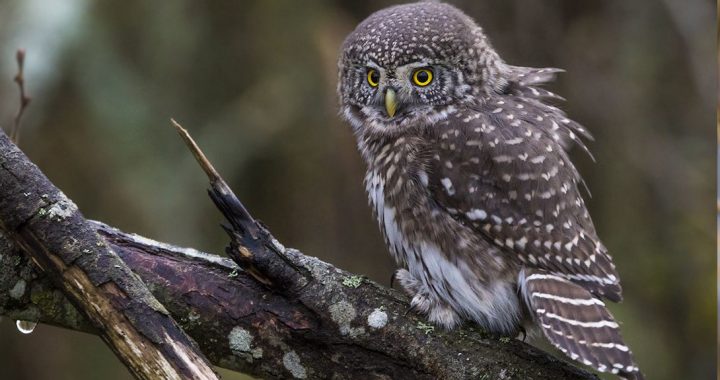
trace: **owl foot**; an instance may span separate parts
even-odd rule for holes
[[[432,305],[430,300],[426,294],[418,293],[413,297],[411,301],[409,310],[414,310],[422,314],[427,314],[430,309],[431,305]]]
[[[411,297],[414,297],[418,294],[422,293],[427,294],[426,287],[419,281],[408,271],[404,269],[398,269],[393,275],[391,279],[391,287],[396,279],[400,284],[405,293]]]
[[[439,325],[448,330],[451,330],[458,326],[462,321],[459,315],[451,308],[445,305],[438,305],[437,303],[433,303],[426,297],[418,293],[412,300],[410,306],[406,312],[406,316],[409,311],[414,310],[422,314],[427,315],[428,320],[434,324]]]
[[[432,298],[426,286],[415,278],[410,272],[404,269],[400,269],[395,272],[393,278],[397,280],[403,289],[412,299],[407,313],[412,310],[417,311],[418,313],[427,315],[430,322],[441,326],[449,330],[454,328],[460,324],[462,320],[458,314],[449,306]]]
[[[403,291],[412,298],[410,305],[405,314],[406,315],[411,311],[415,311],[422,314],[427,314],[431,308],[432,302],[429,297],[429,294],[426,287],[419,281],[408,271],[404,269],[398,269],[392,276],[391,283],[397,280],[400,284]]]
[[[462,321],[461,317],[450,307],[446,305],[436,304],[432,306],[428,315],[428,319],[432,322],[439,325],[448,330],[451,330],[458,326]]]

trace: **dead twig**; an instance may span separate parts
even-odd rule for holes
[[[29,105],[31,101],[31,97],[28,96],[25,90],[24,65],[25,57],[26,53],[24,49],[18,49],[16,53],[16,60],[18,67],[18,71],[13,81],[18,84],[20,99],[20,104],[14,120],[13,128],[10,134],[11,139],[17,146],[19,143],[20,129],[22,116]]]
[[[260,240],[263,244],[268,240],[267,235],[247,210],[213,166],[188,132],[175,120],[171,119],[172,124],[208,177],[211,187],[209,193],[211,198],[224,214],[226,209],[234,216],[228,219],[233,226],[222,225],[233,240],[228,248],[227,252],[231,259],[241,266],[259,282],[266,285],[271,285],[272,281],[259,270],[254,264],[255,259],[246,244],[235,244],[234,231],[240,231],[241,235],[250,237],[253,242]],[[221,204],[231,202],[231,207]]]

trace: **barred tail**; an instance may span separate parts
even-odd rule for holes
[[[544,334],[551,343],[572,359],[592,367],[601,372],[610,372],[626,379],[643,380],[643,376],[633,359],[631,351],[622,340],[618,325],[601,300],[595,297],[583,287],[557,275],[542,271],[534,270],[525,273],[521,281],[522,291],[529,309],[534,315],[534,319],[541,328]]]

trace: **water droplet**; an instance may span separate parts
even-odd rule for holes
[[[32,333],[37,325],[37,322],[34,322],[17,320],[16,323],[17,330],[24,334],[28,334]]]

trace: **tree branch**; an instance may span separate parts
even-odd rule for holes
[[[97,329],[103,339],[138,379],[217,379],[206,359],[197,349],[194,343],[176,324],[170,315],[106,242],[84,218],[73,203],[46,178],[9,139],[4,133],[0,131],[0,228],[38,265],[77,308]]]
[[[250,272],[242,270],[226,259],[129,235],[100,224],[93,224],[92,229],[135,272],[214,364],[266,378],[359,379],[377,378],[394,379],[512,379],[595,379],[593,375],[558,360],[520,341],[487,336],[469,326],[449,333],[435,329],[413,313],[407,313],[408,301],[403,295],[294,250],[282,247],[263,226],[254,222],[243,226],[251,233],[235,238],[232,248],[241,255],[239,262],[252,265]],[[59,293],[52,282],[23,259],[9,239],[0,239],[0,313],[14,318],[29,319],[85,331],[98,332]],[[37,210],[50,205],[41,197],[37,200],[36,188],[15,188],[14,193],[3,186],[0,190],[0,219],[15,215],[14,219],[35,221]],[[73,223],[42,223],[43,236],[70,236]],[[18,207],[4,200],[6,196],[24,197],[25,192],[33,199]],[[6,149],[0,138],[0,178],[4,178]],[[26,172],[10,172],[25,178],[41,174],[36,169]],[[27,166],[31,164],[17,151],[12,156]],[[57,204],[59,191],[52,186],[52,204]],[[73,219],[79,225],[89,225],[84,219]],[[238,226],[230,225],[230,232],[237,232]],[[84,240],[77,245],[88,246]]]

